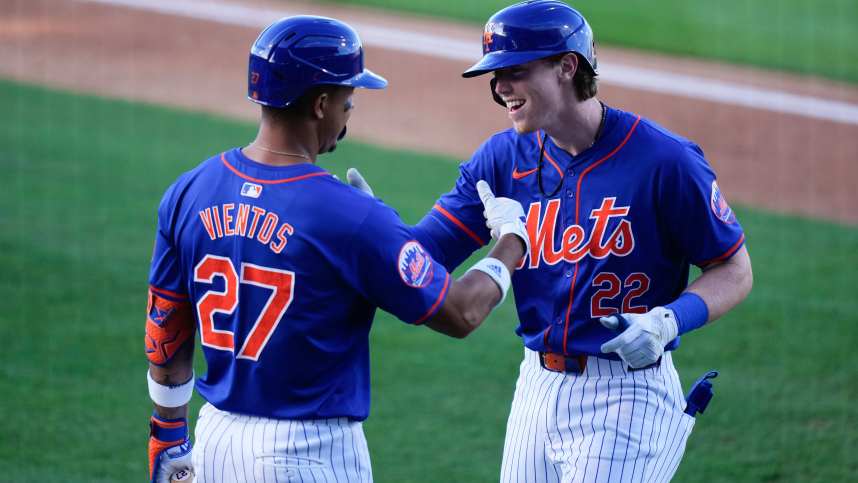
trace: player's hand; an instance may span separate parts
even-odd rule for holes
[[[173,474],[182,470],[193,472],[193,467],[191,458],[192,444],[189,438],[187,419],[162,419],[154,412],[150,422],[150,436],[148,445],[150,478],[151,483],[170,483]]]
[[[492,238],[498,241],[504,234],[512,233],[519,237],[525,245],[525,255],[530,249],[530,241],[523,221],[525,216],[521,204],[517,201],[509,198],[495,197],[487,182],[480,180],[476,184],[476,189],[485,209],[483,213],[486,219],[486,225],[491,231]]]
[[[362,191],[371,196],[374,196],[374,193],[372,189],[357,169],[353,168],[349,168],[346,174],[347,180],[349,185]]]
[[[633,368],[641,368],[654,363],[663,355],[664,347],[678,335],[677,323],[673,311],[664,307],[657,307],[644,314],[629,313],[599,318],[602,325],[609,329],[622,332],[617,336],[600,346],[603,353],[615,352],[627,364]]]

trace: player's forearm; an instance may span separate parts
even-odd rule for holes
[[[173,364],[180,367],[161,367],[150,363],[149,371],[153,380],[159,384],[166,386],[175,386],[187,382],[192,376],[192,364]],[[153,402],[153,406],[160,417],[167,419],[187,418],[187,404],[176,407],[167,407],[161,406]]]
[[[177,386],[188,382],[193,376],[193,344],[186,344],[183,348],[178,351],[173,358],[168,363],[163,365],[149,364],[149,373],[152,379],[157,383],[164,386]],[[187,416],[187,403],[176,407],[165,407],[152,402],[159,416],[166,419],[170,419],[183,418]]]
[[[465,337],[482,324],[496,305],[500,302],[502,294],[496,282],[486,274],[472,269],[459,279],[454,281],[447,298],[436,316],[431,319],[427,325],[431,328],[452,337],[461,338]],[[499,240],[488,256],[500,260],[506,267],[509,273],[513,271],[524,254],[524,244],[514,235],[506,235]]]
[[[522,240],[513,234],[507,234],[502,237],[489,252],[488,256],[499,260],[505,264],[510,273],[513,273],[519,263],[525,254],[525,246]]]
[[[687,290],[700,296],[707,306],[709,313],[708,322],[716,320],[744,300],[750,292],[753,284],[753,274],[750,259],[746,248],[742,247],[736,254],[726,261],[707,269],[696,279],[690,285]]]
[[[459,279],[453,282],[446,300],[436,315],[426,325],[432,329],[454,338],[464,338],[479,327],[500,299],[500,292],[493,280],[482,273],[472,271],[467,273]]]

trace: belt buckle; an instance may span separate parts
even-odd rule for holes
[[[539,352],[540,362],[541,366],[545,369],[554,372],[579,374],[583,373],[587,363],[587,355],[572,356],[568,357],[560,354],[545,352]]]

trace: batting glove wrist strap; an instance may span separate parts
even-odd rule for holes
[[[162,442],[184,442],[189,437],[189,430],[186,418],[169,419],[160,417],[154,410],[150,420],[150,437],[154,438]]]
[[[529,237],[528,237],[525,225],[521,219],[515,219],[514,221],[503,224],[499,230],[498,240],[507,234],[512,234],[518,237],[522,242],[524,246],[524,255],[526,256],[530,249]]]
[[[151,372],[147,371],[147,375],[149,394],[152,401],[159,406],[167,408],[173,408],[180,407],[188,403],[192,397],[194,386],[194,376],[193,371],[190,379],[185,383],[175,386],[163,385],[155,381],[151,376]]]
[[[166,419],[153,412],[150,422],[150,434],[148,451],[149,461],[149,477],[151,483],[169,483],[171,475],[182,470],[192,471],[192,444],[189,438],[189,430],[186,418]]]
[[[501,291],[501,298],[496,306],[501,305],[505,299],[511,283],[511,277],[507,268],[500,260],[490,257],[486,257],[467,270],[469,272],[475,270],[483,272],[493,280]]]
[[[681,335],[701,327],[708,321],[709,315],[708,307],[705,302],[698,294],[691,292],[684,292],[677,300],[664,307],[672,310],[675,315],[678,328],[678,334]]]

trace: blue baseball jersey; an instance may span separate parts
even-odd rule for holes
[[[435,263],[394,211],[380,201],[333,178],[328,172],[312,163],[275,167],[251,161],[237,148],[210,159],[178,178],[166,191],[158,210],[158,227],[150,275],[150,288],[157,296],[192,304],[208,371],[195,384],[200,394],[220,410],[275,418],[310,419],[344,417],[362,421],[368,416],[370,387],[368,335],[377,306],[410,324],[420,324],[432,316],[444,302],[451,279],[442,265]]]
[[[716,177],[698,146],[637,115],[608,107],[602,135],[592,147],[574,156],[556,146],[542,131],[520,135],[510,128],[489,138],[462,167],[455,187],[441,199],[415,228],[417,236],[434,258],[451,270],[490,239],[474,183],[483,178],[498,196],[518,200],[524,208],[531,249],[512,278],[520,325],[516,328],[525,345],[533,350],[569,354],[587,354],[616,359],[616,354],[602,354],[600,345],[617,335],[600,325],[597,318],[618,313],[642,313],[671,302],[687,287],[690,263],[701,267],[730,257],[744,244],[744,232],[717,185]],[[541,172],[536,168],[543,139],[546,144]],[[544,196],[538,187],[540,175],[545,193],[552,196]],[[673,349],[679,344],[677,338],[666,348]]]

